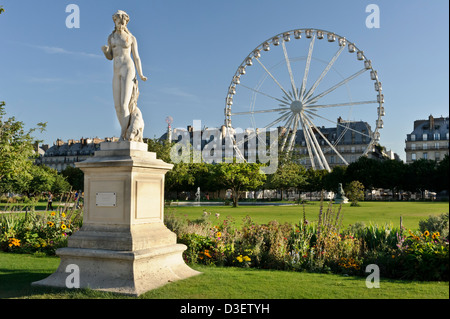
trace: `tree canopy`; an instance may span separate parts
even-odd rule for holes
[[[6,102],[0,101],[0,189],[5,188],[9,181],[18,181],[21,179],[30,179],[33,162],[32,160],[36,154],[35,155],[34,146],[36,140],[32,135],[38,128],[41,132],[45,129],[46,123],[38,123],[36,128],[26,130],[23,122],[17,120],[13,117],[6,118],[5,103]]]
[[[215,173],[215,179],[217,183],[226,189],[231,189],[233,196],[233,207],[237,207],[239,198],[242,191],[254,190],[263,185],[266,179],[266,175],[260,172],[261,164],[251,163],[220,163],[214,165]]]

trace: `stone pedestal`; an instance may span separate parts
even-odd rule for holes
[[[45,286],[66,287],[66,280],[71,273],[71,265],[77,265],[79,270],[80,288],[85,288],[136,295],[161,286],[169,282],[190,277],[200,273],[186,266],[181,256],[187,246],[176,243],[176,235],[164,226],[164,177],[166,172],[172,168],[172,164],[168,164],[156,158],[156,154],[147,151],[147,144],[135,142],[105,142],[100,144],[100,150],[95,152],[95,156],[76,165],[85,173],[85,192],[83,224],[81,229],[70,237],[67,248],[58,249],[56,253],[62,259],[57,271],[47,278],[32,284]]]

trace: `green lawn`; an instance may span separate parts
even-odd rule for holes
[[[46,211],[47,209],[47,202],[38,202],[38,203],[31,204],[17,203],[10,204],[0,203],[0,212],[9,211],[26,211],[26,210],[30,211],[33,209],[36,211]],[[53,202],[53,209],[54,211],[58,209],[60,207],[64,207],[64,203],[58,202]]]
[[[139,299],[449,299],[449,282],[418,282],[391,280],[380,280],[380,288],[367,289],[364,277],[346,277],[339,275],[251,269],[198,266],[192,267],[202,272],[202,274],[185,280],[172,283],[141,295]],[[113,298],[126,299],[131,298],[123,296],[89,290],[61,290],[39,287],[30,287],[31,282],[42,279],[49,275],[57,268],[60,260],[56,257],[41,257],[4,253],[0,253],[0,298],[64,299],[108,299]]]
[[[403,225],[408,229],[418,229],[418,224],[420,220],[425,219],[430,215],[438,215],[442,213],[449,212],[449,202],[361,202],[359,207],[351,207],[349,203],[342,206],[343,220],[343,226],[345,227],[356,222],[363,222],[367,225],[372,224],[384,225],[386,223],[391,223],[395,226],[399,226],[400,216],[403,218]],[[241,206],[234,208],[230,206],[206,206],[202,207],[188,206],[171,207],[164,210],[166,214],[173,213],[179,216],[184,216],[192,220],[199,219],[202,215],[204,210],[211,213],[211,217],[214,221],[216,212],[220,214],[218,221],[222,221],[228,216],[233,217],[237,225],[241,224],[242,219],[247,215],[251,216],[257,223],[264,224],[270,221],[276,220],[281,223],[287,222],[293,224],[299,222],[303,215],[303,207],[305,207],[306,213],[306,218],[310,221],[317,221],[320,205],[318,202],[310,202],[306,205],[280,206]],[[328,208],[328,202],[324,202],[324,209]],[[338,205],[333,205],[334,209],[338,209]]]

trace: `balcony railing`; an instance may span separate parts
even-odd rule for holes
[[[427,147],[423,147],[423,145],[416,145],[415,147],[407,146],[405,147],[405,151],[425,151],[444,150],[449,150],[449,146],[447,144],[446,146],[442,145],[428,145]]]

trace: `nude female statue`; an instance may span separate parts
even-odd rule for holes
[[[139,94],[137,86],[136,69],[142,81],[146,81],[148,78],[143,75],[140,57],[139,56],[136,38],[131,34],[127,28],[129,17],[127,13],[119,9],[113,16],[113,20],[115,24],[115,29],[108,38],[108,45],[103,46],[102,50],[105,56],[109,60],[113,60],[114,67],[113,84],[113,95],[116,112],[121,128],[120,140],[136,140],[142,142],[143,121],[141,113],[137,107],[137,98]],[[139,130],[141,136],[135,136]],[[130,127],[131,123],[135,127]],[[142,127],[137,127],[138,124]],[[131,57],[132,52],[133,60]]]

